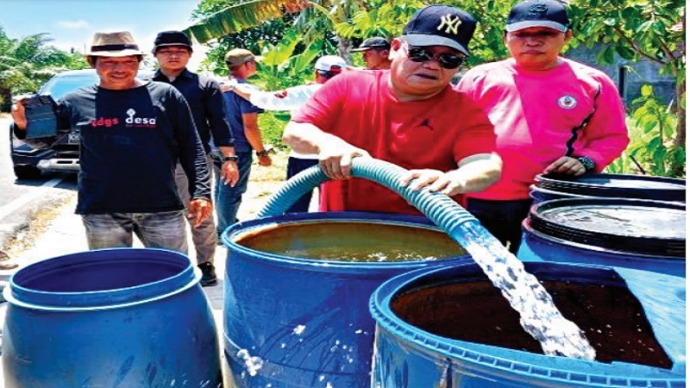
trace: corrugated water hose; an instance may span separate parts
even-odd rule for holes
[[[547,292],[534,276],[524,270],[524,265],[481,225],[477,219],[448,196],[423,189],[419,191],[413,191],[407,187],[401,187],[398,183],[406,170],[391,163],[371,158],[358,157],[352,160],[352,176],[359,178],[365,178],[378,183],[396,192],[419,210],[460,245],[466,249],[496,287],[500,289],[510,304],[521,316],[520,322],[525,330],[541,343],[545,354],[566,356],[594,360],[596,351],[587,341],[582,331],[573,323],[565,319],[555,306]],[[259,213],[259,217],[280,215],[284,213],[296,199],[323,182],[329,179],[317,164],[292,178],[273,196]],[[515,285],[519,286],[519,292],[515,291]]]
[[[463,233],[459,233],[458,226],[470,221],[479,225],[479,221],[457,203],[446,195],[426,190],[413,191],[407,187],[400,186],[398,182],[407,171],[401,167],[378,159],[360,157],[352,159],[352,177],[364,178],[380,184],[396,192],[419,210],[440,228],[464,247]],[[329,179],[321,169],[319,165],[309,168],[296,175],[286,182],[268,201],[258,214],[258,217],[274,216],[282,214],[299,198],[320,184]],[[487,238],[493,238],[485,229],[479,228],[485,232]]]

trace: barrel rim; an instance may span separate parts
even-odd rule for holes
[[[157,248],[110,248],[74,253],[55,257],[33,263],[17,271],[10,277],[8,286],[3,290],[3,296],[10,304],[30,309],[56,311],[80,311],[105,310],[130,307],[167,298],[185,291],[194,286],[200,281],[202,275],[200,270],[193,265],[187,256],[179,252]],[[94,260],[105,262],[110,260],[121,261],[144,255],[150,262],[154,259],[161,259],[168,260],[172,263],[187,264],[182,266],[178,274],[152,282],[139,285],[107,290],[64,292],[45,291],[29,288],[21,285],[22,277],[41,275],[41,271],[55,269],[65,264],[78,265],[92,265]]]
[[[555,379],[565,382],[587,384],[587,386],[648,386],[653,382],[676,383],[685,383],[684,362],[680,365],[674,359],[674,368],[666,370],[669,376],[656,376],[661,369],[649,366],[624,362],[598,363],[614,374],[590,373],[593,362],[570,358],[550,356],[466,341],[449,339],[428,332],[404,321],[395,314],[390,307],[391,300],[395,296],[425,279],[441,275],[448,271],[454,274],[464,269],[469,274],[483,271],[475,262],[461,266],[448,266],[420,269],[401,274],[386,281],[373,292],[369,302],[370,312],[376,323],[376,331],[383,330],[394,335],[405,335],[405,339],[428,354],[434,352],[451,357],[465,363],[467,368],[500,370],[521,376],[528,376],[534,379]],[[612,275],[611,281],[617,281],[616,277],[623,282],[614,267],[581,265],[576,263],[558,263],[526,262],[525,266],[532,274],[538,274],[540,268],[548,272],[555,267],[560,273],[571,267],[577,272],[603,276],[606,272]],[[631,378],[628,374],[622,374],[619,367],[624,365],[642,371],[647,371],[646,375]],[[557,359],[552,368],[543,365],[547,359]],[[677,369],[683,369],[683,375],[676,377]],[[579,368],[565,369],[566,365]],[[658,276],[673,277],[669,275],[654,274]],[[517,361],[517,354],[524,361]],[[639,271],[626,269],[626,271],[645,272]],[[500,358],[497,353],[505,355]],[[624,371],[630,372],[629,368]]]
[[[644,189],[655,190],[680,190],[685,191],[686,184],[685,180],[676,178],[658,176],[627,174],[599,173],[593,173],[576,176],[565,174],[542,174],[544,173],[535,175],[535,181],[538,184],[544,182],[562,182],[573,183],[587,187],[590,186],[601,186],[596,184],[581,181],[582,179],[594,177],[606,179],[631,180],[643,181],[662,182],[678,186],[678,188],[659,188],[653,187]]]
[[[364,269],[378,269],[382,270],[403,269],[408,269],[461,261],[465,261],[470,257],[469,253],[440,260],[421,260],[394,262],[366,262],[323,260],[308,259],[289,256],[260,251],[237,244],[231,238],[240,230],[246,228],[267,227],[273,225],[283,225],[302,222],[334,221],[369,221],[374,220],[379,221],[383,224],[409,226],[437,231],[444,235],[444,231],[434,224],[427,218],[420,215],[367,212],[320,212],[283,214],[275,216],[268,216],[236,223],[227,228],[221,236],[223,243],[228,249],[230,255],[231,249],[246,254],[250,257],[270,263],[274,265],[307,268],[320,272],[324,267],[345,272],[349,270],[356,271]]]
[[[594,196],[584,194],[580,194],[568,192],[562,192],[554,190],[550,188],[545,188],[540,186],[536,184],[531,184],[529,187],[530,192],[539,192],[543,193],[563,196],[567,196],[567,198],[594,198]]]
[[[548,189],[560,192],[566,192],[574,194],[581,194],[586,191],[583,195],[588,195],[598,197],[633,197],[654,200],[685,202],[686,192],[685,180],[674,178],[643,175],[625,174],[594,173],[577,176],[560,174],[538,174],[534,180],[537,187]],[[583,181],[592,177],[603,179],[626,181],[644,181],[660,183],[667,183],[670,187],[625,187],[605,185]]]

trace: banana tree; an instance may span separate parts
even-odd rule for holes
[[[207,43],[226,35],[238,33],[247,29],[259,26],[266,21],[280,18],[287,14],[299,12],[309,7],[310,3],[300,0],[257,0],[241,3],[225,0],[204,0],[192,16],[200,20],[183,31],[200,44]]]
[[[337,48],[337,53],[347,60],[352,43],[349,37],[337,35],[336,25],[347,22],[359,11],[371,8],[371,2],[365,0],[351,1],[347,0],[335,1],[326,0],[320,1],[290,0],[257,0],[240,3],[230,0],[203,0],[192,16],[197,21],[184,31],[197,42],[204,44],[250,30],[264,29],[269,21],[284,20],[289,20],[292,28],[302,35],[302,41],[306,47],[315,42],[326,40],[332,41]],[[261,38],[271,37],[270,34],[259,34]]]
[[[293,31],[289,31],[279,43],[274,45],[269,43],[264,43],[261,48],[262,59],[259,64],[260,70],[257,74],[255,83],[259,85],[266,90],[275,90],[307,82],[311,76],[312,72],[312,63],[319,55],[321,51],[320,43],[315,43],[303,49],[300,53],[296,53],[296,49],[301,41],[300,35]]]

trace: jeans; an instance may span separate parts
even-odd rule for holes
[[[237,215],[242,199],[242,195],[246,192],[252,163],[252,151],[247,152],[235,152],[238,159],[239,178],[237,184],[233,187],[224,183],[220,178],[220,167],[214,164],[214,171],[216,179],[216,183],[214,189],[214,194],[218,221],[217,224],[217,235],[219,240],[224,231],[231,225],[238,221]]]
[[[304,170],[318,164],[318,159],[305,159],[289,157],[287,167],[287,180]],[[291,207],[286,210],[286,213],[304,212],[308,212],[313,192],[313,189],[295,201]]]
[[[139,238],[145,247],[163,248],[187,254],[187,248],[185,210],[148,213],[119,213],[97,214],[82,214],[82,220],[85,227],[88,245],[91,250],[95,249],[129,247],[133,246],[133,233]]]
[[[189,219],[191,233],[194,246],[196,253],[196,260],[198,264],[209,262],[213,264],[217,241],[216,227],[213,214],[204,220],[198,227],[194,227]],[[175,179],[179,195],[186,207],[191,199],[189,191],[189,183],[185,171],[178,162],[175,173]],[[207,157],[209,170],[213,168],[211,157]]]
[[[479,220],[484,228],[486,229],[503,244],[508,246],[510,252],[516,254],[521,243],[522,235],[522,221],[528,216],[532,201],[531,199],[503,201],[497,200],[485,200],[473,198],[467,198],[467,210]]]

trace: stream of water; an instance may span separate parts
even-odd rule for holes
[[[595,349],[590,345],[583,332],[572,321],[565,319],[554,304],[550,295],[533,275],[525,271],[523,263],[504,247],[477,222],[465,222],[459,227],[461,232],[451,236],[468,251],[474,260],[483,270],[495,287],[499,288],[512,307],[520,314],[520,322],[525,331],[540,342],[543,352],[548,355],[557,355],[593,361],[596,357]]]

